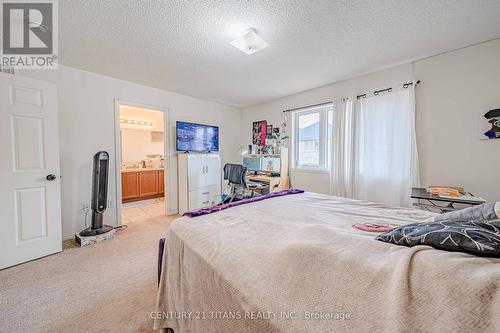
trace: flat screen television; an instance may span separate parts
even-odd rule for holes
[[[219,152],[219,128],[215,126],[191,123],[187,122],[177,121],[176,124],[176,137],[177,135],[176,148],[177,151],[192,152]]]

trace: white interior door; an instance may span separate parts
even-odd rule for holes
[[[61,251],[62,248],[59,151],[56,88],[53,84],[9,74],[0,73],[0,143],[2,154],[0,161],[0,201],[1,205],[0,216],[0,269]]]

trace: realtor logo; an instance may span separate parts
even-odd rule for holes
[[[2,3],[2,36],[1,67],[6,68],[26,69],[45,68],[57,68],[57,2],[49,0],[43,1],[27,1],[5,0]]]

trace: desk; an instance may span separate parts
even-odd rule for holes
[[[269,185],[269,190],[270,192],[274,192],[286,189],[290,188],[289,187],[287,177],[273,177],[265,175],[261,175],[257,174],[259,175],[247,175],[247,180],[250,181],[262,183]]]
[[[255,196],[255,192],[261,195],[265,195],[270,193],[270,188],[268,184],[261,182],[248,181],[247,184],[247,190],[246,194],[248,194],[250,198],[251,197]]]
[[[413,205],[429,210],[429,212],[431,208],[435,209],[439,209],[442,213],[458,209],[453,205],[458,204],[471,205],[469,206],[479,205],[485,203],[482,201],[471,200],[460,198],[440,197],[427,192],[425,188],[412,188],[411,198],[417,199],[417,202]],[[437,202],[441,202],[447,204],[446,206],[442,206],[437,204]]]

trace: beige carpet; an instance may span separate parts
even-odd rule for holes
[[[0,332],[151,332],[153,323],[149,313],[155,309],[157,282],[157,252],[159,239],[164,236],[173,217],[162,216],[133,221],[128,224],[128,229],[119,232],[115,238],[84,248],[69,248],[60,253],[0,271]]]

